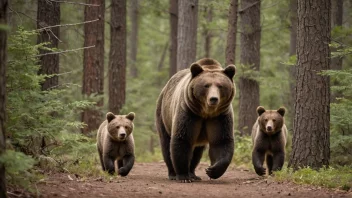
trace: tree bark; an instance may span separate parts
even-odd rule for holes
[[[241,45],[240,63],[244,65],[248,66],[254,71],[259,71],[260,65],[260,41],[261,37],[260,16],[260,2],[257,0],[242,0],[241,5],[241,10],[239,11],[241,18],[241,35],[240,40],[241,42],[240,47]],[[252,78],[249,78],[245,76],[241,76],[239,80],[239,117],[238,128],[242,135],[250,135],[251,129],[257,118],[256,108],[259,106],[259,85],[257,81]]]
[[[130,58],[130,63],[131,61],[130,68],[130,73],[133,78],[136,78],[138,75],[138,71],[136,61],[137,63],[137,59],[138,39],[138,33],[139,13],[139,0],[132,0],[131,3],[130,11],[131,23],[131,32],[130,41],[131,45]]]
[[[295,56],[296,54],[297,33],[297,0],[290,0],[290,18],[291,24],[290,41],[289,56]],[[288,102],[287,106],[288,114],[291,119],[291,123],[293,123],[294,111],[295,91],[296,67],[297,69],[296,65],[289,67],[290,78],[289,81],[290,88],[290,92],[288,95],[287,102]]]
[[[118,115],[125,102],[126,84],[126,0],[115,0],[111,2],[111,21],[110,32],[111,36],[110,41],[109,67],[109,111],[110,111]]]
[[[316,169],[329,165],[330,151],[330,133],[329,129],[330,125],[330,100],[329,77],[320,75],[319,72],[330,69],[330,50],[329,46],[330,40],[330,0],[298,0],[297,53],[297,72],[296,83],[295,112],[292,151],[289,162],[289,167],[296,169],[307,166]]]
[[[226,65],[235,64],[236,50],[236,44],[237,24],[237,20],[238,0],[231,0],[230,6],[229,7],[228,26],[227,42],[226,49]]]
[[[99,19],[99,21],[92,23],[87,23],[84,25],[85,37],[84,42],[84,46],[94,46],[96,47],[84,50],[84,58],[83,62],[84,66],[83,73],[83,81],[82,94],[89,96],[103,96],[104,82],[104,24],[105,0],[88,0],[87,3],[90,4],[97,4],[101,6],[85,6],[84,16],[84,20],[88,21],[96,19]],[[102,114],[97,110],[90,109],[86,110],[82,114],[82,121],[88,125],[88,126],[82,129],[82,133],[86,134],[98,128],[102,120]],[[103,99],[100,99],[97,103],[97,107],[103,106]]]
[[[6,148],[5,133],[6,110],[6,76],[7,54],[7,30],[3,29],[0,28],[0,84],[0,155],[4,154]],[[8,4],[8,0],[0,0],[0,25],[7,25]],[[0,163],[0,197],[6,197],[7,195],[6,186],[5,169],[4,165]]]
[[[169,6],[170,18],[170,52],[169,63],[170,61],[169,75],[170,79],[177,71],[177,46],[178,20],[178,0],[171,0],[169,1],[170,7]]]
[[[206,25],[205,25],[203,34],[205,42],[204,44],[205,56],[203,57],[210,57],[211,46],[211,42],[212,34],[210,28],[206,26],[208,25],[212,22],[213,14],[213,8],[211,4],[205,8],[205,13]]]
[[[198,10],[198,0],[180,0],[178,6],[179,18],[178,22],[177,49],[177,71],[188,68],[196,59],[197,30]]]
[[[37,29],[42,28],[49,26],[60,25],[60,3],[51,1],[43,0],[38,0],[37,19]],[[41,74],[46,75],[59,74],[59,54],[52,54],[50,55],[46,55],[39,58],[40,69],[38,73]],[[60,38],[59,33],[59,27],[54,27],[52,28],[46,29],[42,31],[38,34],[37,43],[45,43],[43,42],[49,43],[45,47],[54,48],[58,48],[58,39]],[[45,81],[41,83],[42,90],[47,90],[58,85],[58,76],[54,75],[56,76],[50,77],[45,79]],[[44,54],[50,52],[47,50],[39,49],[40,54]]]

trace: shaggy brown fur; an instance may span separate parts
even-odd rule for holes
[[[252,129],[252,139],[253,145],[252,158],[252,162],[255,170],[258,175],[262,175],[266,174],[266,170],[263,166],[264,161],[266,161],[266,166],[268,170],[268,174],[272,174],[272,171],[280,170],[284,164],[285,154],[285,148],[287,141],[287,129],[284,120],[285,108],[280,108],[277,110],[266,110],[261,106],[257,107],[258,118]]]
[[[186,69],[178,72],[171,78],[163,89],[158,99],[156,113],[156,125],[160,138],[162,151],[165,162],[168,168],[169,179],[181,180],[183,182],[188,182],[201,179],[195,175],[195,170],[202,156],[203,151],[206,145],[209,144],[209,155],[211,162],[211,166],[205,171],[210,178],[216,179],[223,175],[231,161],[234,150],[233,123],[233,112],[231,103],[235,94],[235,88],[233,80],[235,73],[235,65],[229,65],[224,70],[216,60],[208,59],[202,59],[191,65],[190,69]]]
[[[115,165],[114,163],[117,159],[118,170],[118,174],[122,176],[126,176],[130,171],[134,164],[134,139],[132,134],[134,126],[133,122],[135,114],[132,112],[127,115],[115,115],[109,111],[106,116],[107,120],[104,121],[100,126],[98,130],[97,137],[97,147],[103,171],[107,171],[112,175],[115,171]]]

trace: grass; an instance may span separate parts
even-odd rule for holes
[[[336,188],[347,191],[352,188],[352,166],[342,166],[340,167],[336,167],[322,168],[317,171],[310,168],[303,168],[293,172],[293,169],[285,168],[281,171],[275,172],[275,179],[279,181],[291,181],[297,184],[308,184],[316,186],[320,186],[330,188]]]

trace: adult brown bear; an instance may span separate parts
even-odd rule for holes
[[[206,58],[198,61],[192,64],[189,69],[184,69],[173,75],[161,92],[157,102],[156,117],[156,124],[160,139],[163,156],[168,169],[168,175],[171,180],[179,180],[182,182],[191,182],[191,180],[201,180],[195,173],[195,169],[199,163],[205,146],[209,143],[209,155],[211,162],[211,166],[206,169],[206,173],[211,179],[216,179],[223,175],[232,160],[234,149],[233,122],[233,111],[231,103],[235,95],[235,88],[233,80],[235,73],[235,65],[230,65],[223,69],[217,60]]]

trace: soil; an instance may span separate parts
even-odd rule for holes
[[[265,198],[280,197],[307,197],[311,198],[316,197],[322,198],[327,197],[352,197],[352,191],[348,192],[334,189],[328,189],[307,185],[299,185],[288,182],[277,182],[271,177],[260,177],[250,171],[233,167],[229,167],[223,176],[215,180],[210,180],[205,173],[206,163],[202,163],[197,167],[196,174],[203,179],[200,181],[189,183],[181,183],[167,179],[167,169],[162,161],[157,163],[136,163],[130,173],[127,177],[114,176],[110,181],[106,181],[102,178],[83,178],[65,173],[57,173],[49,175],[44,181],[37,184],[37,189],[40,197],[83,197],[87,198],[92,197],[180,197],[238,197],[253,198],[261,197]],[[9,197],[22,197],[27,195],[16,194],[12,191]]]

